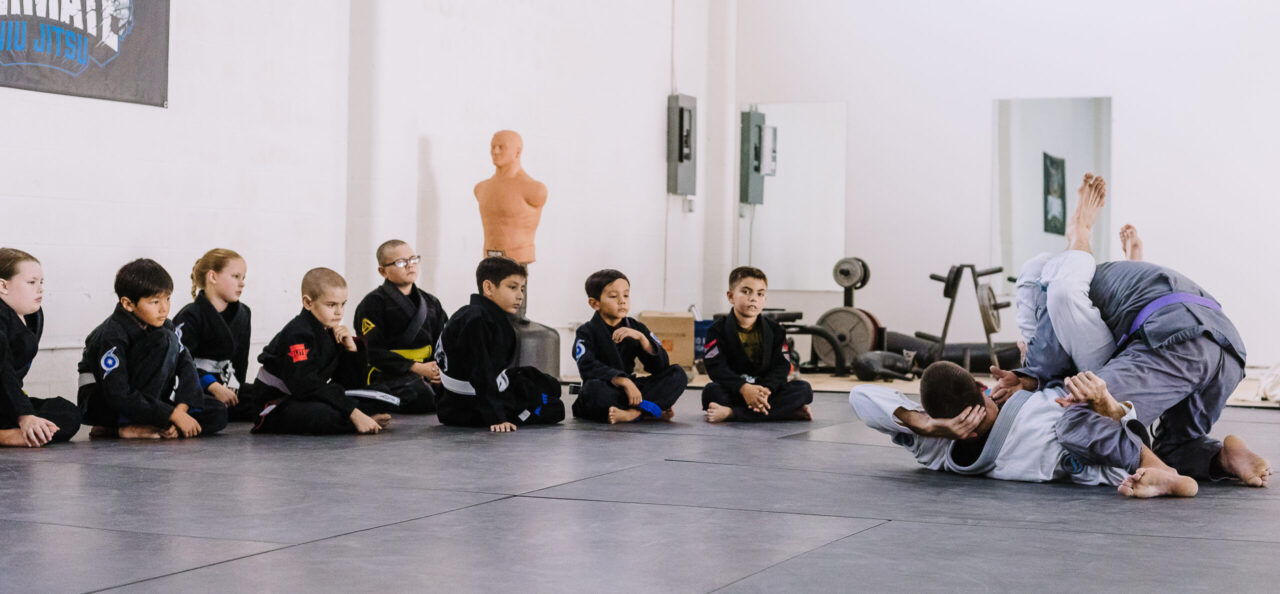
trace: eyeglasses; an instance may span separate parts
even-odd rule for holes
[[[384,267],[393,266],[403,269],[411,265],[416,265],[420,262],[421,258],[418,254],[412,257],[399,259],[380,265]]]

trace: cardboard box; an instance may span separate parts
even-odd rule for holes
[[[695,320],[693,314],[688,312],[672,312],[644,311],[639,314],[638,320],[650,329],[663,344],[671,363],[678,364],[687,369],[693,368],[694,356]]]

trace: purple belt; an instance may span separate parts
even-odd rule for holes
[[[1182,292],[1177,292],[1166,295],[1156,299],[1147,304],[1137,315],[1128,333],[1121,337],[1117,343],[1119,345],[1124,345],[1130,337],[1134,335],[1148,319],[1152,315],[1157,311],[1167,306],[1180,303],[1200,305],[1221,312],[1222,306],[1212,299],[1198,295]]]

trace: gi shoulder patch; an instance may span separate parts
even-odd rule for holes
[[[361,335],[367,335],[371,330],[375,328],[375,324],[371,322],[368,318],[363,318],[361,322]]]
[[[111,347],[100,359],[100,365],[103,370],[103,378],[119,366],[120,361],[116,355],[115,356],[116,347]]]
[[[705,353],[704,358],[714,358],[719,355],[719,351],[716,340],[713,340],[705,345]]]
[[[291,346],[287,354],[295,364],[307,360],[307,356],[309,351],[304,344],[296,344]]]
[[[583,339],[577,339],[574,345],[573,350],[573,357],[576,362],[586,353],[586,349],[585,344]]]

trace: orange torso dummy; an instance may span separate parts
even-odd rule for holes
[[[477,184],[474,191],[480,210],[484,235],[484,257],[502,255],[524,264],[535,262],[535,233],[548,194],[545,185],[535,180],[523,171],[519,161],[523,143],[517,133],[504,130],[495,134],[491,144],[491,154],[496,170],[494,176]]]

